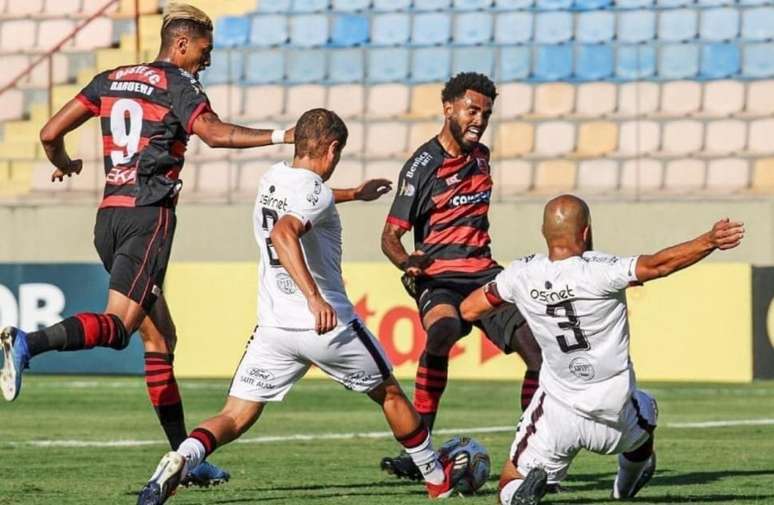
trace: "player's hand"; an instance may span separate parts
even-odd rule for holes
[[[70,160],[69,164],[64,168],[58,168],[52,173],[51,177],[51,181],[54,182],[57,180],[62,181],[65,176],[70,177],[74,174],[79,174],[82,169],[82,160],[77,159],[75,160]]]
[[[387,179],[372,179],[365,182],[355,189],[354,196],[354,200],[367,201],[373,201],[392,190],[392,182]]]
[[[428,256],[422,251],[415,251],[409,255],[409,256],[402,266],[404,271],[411,277],[417,277],[423,274],[426,269],[432,264],[434,260],[432,257]]]
[[[713,246],[721,250],[727,250],[738,246],[743,238],[745,231],[743,223],[737,222],[733,222],[728,218],[724,218],[714,224],[713,228],[709,233],[709,239]]]
[[[331,305],[320,295],[316,295],[308,300],[308,306],[315,318],[315,329],[318,334],[324,334],[336,327],[337,323],[337,316],[335,311]]]
[[[289,144],[294,144],[294,127],[292,127],[285,130],[284,141],[284,143]]]

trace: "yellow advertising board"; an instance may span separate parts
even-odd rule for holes
[[[697,266],[664,279],[628,291],[632,339],[632,357],[641,380],[746,381],[752,379],[751,294],[749,265],[716,263]],[[256,322],[257,266],[249,263],[174,263],[167,274],[166,291],[179,332],[175,374],[182,377],[231,377]],[[414,303],[404,291],[399,281],[399,272],[387,263],[355,263],[344,264],[344,274],[347,291],[361,318],[380,341],[395,367],[396,375],[401,378],[413,378],[425,338]],[[450,363],[450,377],[476,379],[521,379],[525,366],[516,355],[503,356],[477,329],[453,348]],[[321,376],[320,370],[312,370],[310,376]]]

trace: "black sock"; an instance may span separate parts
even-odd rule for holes
[[[70,317],[49,327],[33,332],[27,333],[27,342],[30,353],[33,356],[52,350],[61,351],[81,349],[83,346],[84,338],[82,325],[76,317]]]

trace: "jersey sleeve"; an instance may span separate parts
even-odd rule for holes
[[[201,84],[193,77],[187,78],[181,74],[172,81],[174,87],[170,89],[170,99],[173,111],[188,134],[191,134],[194,121],[200,115],[205,112],[211,112],[212,110],[209,100]]]
[[[522,258],[511,263],[495,277],[494,281],[498,295],[503,301],[515,304],[517,303],[517,280],[520,274],[526,266],[526,260]]]
[[[416,164],[416,158],[411,158],[403,167],[400,173],[398,186],[398,190],[394,199],[387,218],[387,222],[405,230],[410,230],[413,226],[417,216],[417,212],[420,205],[421,191],[419,185],[419,174]]]
[[[105,73],[100,73],[91,80],[88,85],[83,88],[75,98],[77,100],[89,110],[94,116],[100,116],[101,97],[104,86],[106,80]]]
[[[611,256],[596,256],[594,259],[594,276],[599,289],[604,293],[610,294],[618,292],[627,288],[630,284],[639,282],[636,276],[636,267],[638,256],[625,257]]]
[[[329,210],[334,204],[333,191],[317,179],[304,185],[295,199],[293,204],[289,206],[287,213],[299,219],[305,227],[309,228],[315,225],[324,219],[327,215]]]

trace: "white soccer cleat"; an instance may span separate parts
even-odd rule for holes
[[[627,474],[620,467],[614,483],[612,494],[612,498],[619,500],[629,499],[635,497],[638,492],[651,480],[655,472],[656,466],[656,454],[654,452],[638,472],[633,474]],[[623,455],[618,456],[623,458]]]
[[[172,451],[164,455],[158,465],[154,473],[148,482],[140,492],[138,498],[137,505],[160,505],[166,502],[167,499],[174,494],[180,482],[186,466],[186,460],[183,456],[176,452]]]

